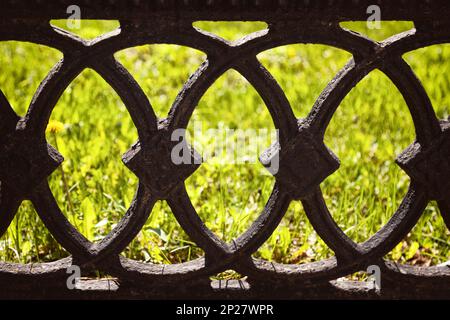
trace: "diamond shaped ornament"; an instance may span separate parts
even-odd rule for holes
[[[29,196],[36,187],[43,181],[62,163],[64,159],[58,151],[44,141],[39,141],[35,138],[29,137],[17,131],[3,138],[0,144],[0,180],[17,194],[24,196]]]
[[[123,161],[130,170],[135,173],[142,183],[151,190],[154,195],[161,199],[166,199],[174,187],[189,177],[202,164],[202,158],[196,151],[183,140],[182,142],[171,141],[166,134],[161,133],[160,136],[145,143],[137,142],[123,157]]]
[[[273,145],[260,156],[260,161],[276,178],[281,184],[288,188],[290,194],[296,199],[301,199],[307,196],[329,176],[339,168],[340,163],[337,157],[325,146],[323,142],[310,133],[308,128],[300,128],[296,137],[290,141],[282,149],[278,142]]]
[[[441,124],[442,132],[430,145],[425,147],[416,141],[408,147],[405,151],[400,154],[396,160],[397,163],[414,181],[419,183],[425,187],[429,195],[432,200],[446,200],[450,199],[450,122],[442,120]]]

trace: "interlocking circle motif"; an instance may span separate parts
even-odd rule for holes
[[[433,277],[449,279],[449,271],[444,266],[421,269],[397,265],[383,259],[414,227],[430,200],[437,200],[446,224],[450,227],[449,161],[450,147],[450,123],[437,119],[425,90],[410,68],[402,58],[403,53],[433,44],[450,42],[450,33],[440,30],[429,32],[412,30],[378,43],[333,24],[302,24],[297,22],[271,23],[269,30],[256,32],[232,43],[183,23],[163,25],[156,30],[152,23],[138,25],[122,22],[120,29],[91,41],[84,41],[65,31],[46,24],[22,25],[13,36],[1,34],[0,41],[17,40],[41,44],[60,50],[65,56],[50,72],[37,91],[26,116],[21,119],[15,114],[4,95],[0,92],[0,233],[5,233],[23,199],[30,199],[43,222],[54,237],[73,257],[33,266],[0,263],[0,278],[23,276],[44,277],[63,277],[67,267],[74,263],[99,269],[123,280],[145,285],[157,285],[187,281],[205,281],[212,275],[228,269],[235,269],[256,283],[289,283],[306,285],[312,281],[329,281],[364,269],[371,264],[379,264],[393,278],[400,276],[403,280]],[[198,102],[215,80],[231,68],[237,70],[257,91],[264,101],[280,134],[280,167],[272,193],[260,215],[247,231],[230,244],[225,243],[207,228],[198,215],[186,191],[184,181],[198,167],[170,165],[170,135],[175,129],[186,128]],[[70,224],[58,206],[46,180],[63,160],[59,153],[45,141],[45,130],[54,107],[66,88],[86,68],[91,68],[106,80],[124,102],[138,131],[139,141],[123,157],[124,162],[139,178],[139,186],[130,208],[114,230],[98,243],[91,243]],[[350,90],[375,68],[384,72],[401,92],[410,110],[416,130],[417,139],[396,161],[412,178],[409,190],[397,211],[385,226],[364,243],[355,243],[337,226],[326,206],[319,184],[339,167],[339,161],[323,143],[324,133],[334,113]],[[353,57],[324,90],[305,119],[296,119],[283,90],[256,58],[257,54],[275,47],[298,43],[309,43],[333,46],[350,52]],[[186,46],[205,52],[208,58],[189,79],[177,97],[166,119],[158,120],[144,92],[126,69],[115,60],[114,53],[123,49],[141,45],[162,43]],[[204,250],[206,257],[176,265],[154,265],[128,259],[119,255],[143,227],[156,201],[166,199],[179,223],[195,243]],[[335,253],[332,259],[302,265],[284,265],[256,259],[250,257],[271,235],[282,219],[290,203],[295,200],[301,200],[309,220],[318,234]],[[434,169],[420,164],[433,162]],[[437,173],[435,168],[445,168]]]

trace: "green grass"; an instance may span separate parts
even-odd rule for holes
[[[373,71],[346,98],[335,115],[326,134],[325,142],[341,159],[341,168],[321,185],[328,206],[338,224],[354,240],[362,243],[390,219],[405,194],[410,179],[394,163],[395,157],[414,140],[414,128],[406,104],[394,85],[380,71]],[[137,187],[137,178],[121,163],[121,155],[137,140],[137,132],[126,109],[117,94],[93,70],[85,70],[67,89],[56,106],[51,118],[64,124],[66,128],[57,134],[48,133],[47,138],[66,157],[61,169],[54,172],[49,179],[50,186],[61,208],[71,222],[89,239],[95,241],[104,237],[122,217],[130,203]],[[266,174],[261,164],[224,165],[207,162],[186,181],[188,192],[200,216],[211,230],[226,241],[230,241],[246,230],[265,205],[274,183],[274,178]],[[349,53],[334,48],[318,45],[290,45],[261,53],[258,57],[283,87],[297,117],[305,117],[320,93],[337,72],[351,57]],[[149,45],[120,51],[115,56],[133,75],[145,91],[159,117],[165,117],[181,86],[205,58],[204,54],[192,49],[170,45]],[[273,122],[261,98],[242,76],[231,70],[218,79],[201,100],[192,119],[202,121],[206,130],[223,125],[231,128],[252,129],[274,128]],[[12,42],[0,43],[0,87],[18,114],[25,114],[34,92],[49,70],[62,57],[59,52],[42,46]],[[202,251],[192,243],[177,223],[165,202],[157,202],[144,228],[122,254],[128,257],[156,263],[176,263],[190,260],[201,255]],[[281,224],[255,256],[286,263],[302,263],[322,259],[332,254],[307,221],[301,203],[293,202]],[[24,202],[7,233],[0,240],[0,259],[4,261],[29,262],[51,261],[68,255],[48,233],[29,202]],[[410,264],[436,264],[449,259],[449,235],[436,205],[431,203],[417,226],[387,257]],[[424,84],[439,118],[447,118],[450,110],[450,78],[450,45],[439,45],[409,53],[405,57]],[[197,26],[232,40],[264,27],[265,23],[196,23]],[[410,22],[384,23],[381,30],[365,30],[364,24],[343,24],[349,28],[366,33],[377,41],[412,27]],[[116,22],[84,22],[81,36],[92,38],[117,26]],[[201,147],[207,147],[211,142],[206,135],[197,137]]]

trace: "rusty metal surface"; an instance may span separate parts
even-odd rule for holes
[[[416,28],[378,43],[340,27],[338,21],[363,18],[368,1],[312,1],[294,6],[288,1],[206,1],[187,1],[175,6],[174,1],[153,1],[154,7],[143,1],[109,1],[102,11],[95,10],[97,5],[90,4],[87,17],[120,19],[120,29],[91,41],[86,41],[50,25],[48,19],[62,16],[60,2],[31,1],[28,10],[22,7],[23,1],[8,1],[0,3],[0,41],[15,40],[46,45],[62,52],[65,56],[50,72],[37,91],[24,118],[16,115],[0,90],[0,235],[7,230],[22,200],[29,199],[54,238],[70,253],[72,257],[49,263],[26,265],[0,263],[0,286],[21,285],[30,288],[36,285],[64,284],[67,277],[66,270],[74,261],[83,268],[100,270],[118,279],[121,284],[144,292],[156,288],[161,296],[169,296],[175,287],[180,296],[191,297],[193,287],[198,295],[214,295],[218,286],[211,288],[210,276],[231,268],[248,277],[249,290],[230,290],[243,297],[267,297],[270,288],[280,288],[293,297],[299,297],[340,296],[330,282],[375,264],[381,267],[384,283],[381,296],[391,297],[402,296],[395,288],[404,288],[403,296],[412,297],[450,297],[450,270],[448,266],[422,268],[399,265],[383,259],[412,229],[431,200],[438,201],[445,223],[450,227],[450,122],[446,119],[437,119],[425,89],[402,57],[406,52],[431,45],[450,42],[449,5],[448,1],[408,1],[408,6],[401,6],[405,1],[378,1],[390,19],[415,20]],[[168,136],[177,128],[186,128],[197,103],[216,79],[231,68],[237,70],[258,92],[266,104],[279,132],[279,143],[261,156],[262,163],[266,165],[272,156],[280,156],[280,167],[272,193],[264,209],[248,230],[232,243],[225,243],[209,230],[199,217],[186,192],[184,181],[198,166],[174,165],[170,161]],[[62,156],[45,140],[45,130],[53,108],[66,88],[85,68],[91,68],[104,78],[123,100],[138,131],[139,140],[123,158],[125,164],[138,176],[140,183],[134,199],[126,214],[110,234],[97,243],[90,242],[70,224],[58,206],[46,179],[63,161]],[[361,79],[376,68],[384,72],[402,94],[412,115],[416,131],[416,141],[398,157],[397,162],[411,177],[410,188],[397,211],[385,226],[364,243],[355,243],[338,227],[327,208],[319,184],[339,167],[339,160],[323,143],[325,130],[342,100]],[[278,46],[298,43],[310,43],[334,46],[352,53],[353,57],[324,90],[305,119],[296,119],[284,93],[276,81],[255,57],[261,52]],[[166,119],[158,120],[145,94],[130,74],[112,55],[119,50],[140,45],[162,43],[184,45],[205,52],[208,58],[189,79],[177,97]],[[130,260],[119,255],[141,230],[156,200],[166,199],[177,220],[189,236],[206,253],[204,258],[177,265],[156,265]],[[299,265],[286,265],[255,259],[250,256],[268,239],[283,217],[290,201],[301,200],[310,221],[317,233],[334,252],[336,256],[323,261]],[[229,42],[193,27],[191,22],[202,19],[213,20],[251,19],[269,21],[269,29],[249,35],[237,42]],[[340,287],[352,297],[366,297],[361,286],[343,283]],[[314,19],[319,10],[325,10],[322,18]],[[192,159],[199,156],[192,149]]]
[[[83,7],[84,18],[97,19],[146,19],[164,16],[177,19],[182,18],[200,20],[258,20],[273,21],[291,19],[303,19],[329,21],[341,20],[367,20],[366,8],[371,5],[379,5],[383,12],[384,20],[425,20],[439,16],[448,17],[450,13],[449,3],[445,0],[95,0],[79,0],[75,2],[68,0],[26,0],[3,0],[1,6],[0,17],[33,18],[58,18],[63,19],[67,18],[66,7],[73,4]]]

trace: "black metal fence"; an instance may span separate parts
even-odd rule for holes
[[[4,95],[0,91],[0,235],[7,230],[22,200],[30,199],[50,233],[72,256],[55,262],[25,265],[0,262],[0,296],[5,297],[151,297],[206,298],[229,297],[237,298],[394,297],[450,297],[450,267],[416,267],[402,265],[382,259],[412,230],[430,200],[437,200],[445,222],[450,228],[450,121],[437,119],[424,88],[402,56],[406,52],[430,45],[450,42],[450,3],[446,1],[357,1],[331,0],[299,1],[251,0],[119,1],[78,1],[85,19],[115,19],[120,21],[120,29],[91,41],[86,41],[50,25],[50,19],[67,18],[66,8],[71,1],[3,1],[0,5],[0,41],[16,40],[41,44],[60,50],[64,56],[53,68],[37,90],[25,117],[21,118],[15,114]],[[232,243],[224,243],[204,225],[192,204],[183,182],[199,165],[174,165],[170,159],[170,134],[176,128],[185,128],[199,100],[218,77],[231,68],[243,75],[262,97],[280,133],[279,142],[281,147],[262,156],[263,162],[279,155],[280,166],[272,193],[263,211],[247,231]],[[92,68],[105,79],[123,100],[138,130],[139,142],[123,157],[124,163],[141,179],[135,198],[126,214],[113,231],[98,243],[91,243],[71,225],[59,208],[46,180],[64,159],[45,139],[45,130],[52,110],[65,89],[86,68]],[[388,223],[365,243],[355,243],[336,225],[327,208],[319,186],[324,179],[339,168],[339,161],[323,143],[324,132],[341,101],[360,80],[375,68],[388,76],[402,94],[413,117],[417,139],[398,157],[397,162],[411,177],[410,188],[399,208]],[[261,52],[278,46],[296,43],[313,43],[333,46],[351,52],[353,57],[324,90],[305,119],[296,119],[282,88],[255,57]],[[166,119],[157,119],[142,89],[124,67],[114,59],[114,53],[125,48],[158,43],[184,45],[204,52],[208,57],[181,90]],[[166,199],[183,229],[205,253],[204,258],[177,265],[156,265],[130,260],[119,255],[142,228],[155,201]],[[254,259],[250,256],[270,237],[293,200],[301,200],[309,220],[318,234],[335,253],[335,257],[320,262],[298,265],[286,265]],[[367,19],[366,8],[370,5],[379,5],[383,20],[411,20],[416,28],[379,43],[339,27],[342,21]],[[242,41],[231,43],[192,27],[196,20],[260,20],[268,23],[268,29],[248,35]],[[66,288],[67,270],[73,263],[83,270],[100,270],[116,280],[90,280],[73,290]],[[367,283],[335,280],[358,271],[366,271],[370,265],[379,266],[382,284],[378,289]],[[246,276],[247,281],[211,281],[209,276],[231,268]]]

